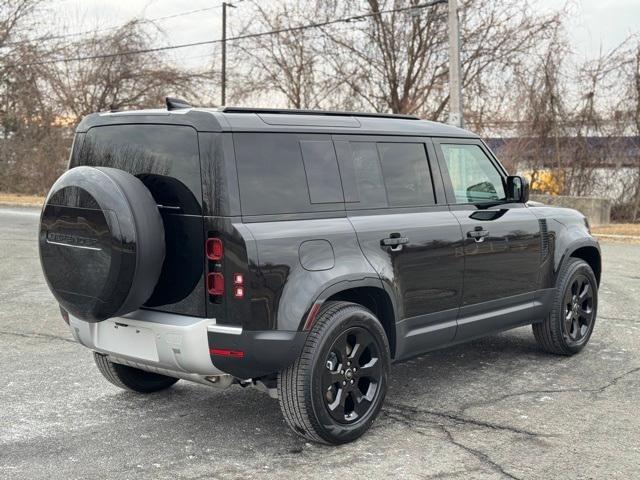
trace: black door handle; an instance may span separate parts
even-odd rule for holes
[[[398,251],[402,250],[403,246],[404,245],[409,243],[409,239],[407,237],[403,237],[398,233],[393,233],[387,238],[385,238],[380,241],[381,246],[386,247],[390,247],[391,251]]]
[[[475,239],[476,242],[480,242],[484,241],[484,238],[489,235],[489,231],[486,230],[481,227],[477,227],[472,231],[468,231],[467,233],[467,237]]]

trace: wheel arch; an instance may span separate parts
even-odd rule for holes
[[[601,277],[601,256],[600,252],[598,248],[594,246],[584,246],[576,248],[571,252],[569,256],[575,258],[579,258],[583,260],[590,266],[593,271],[595,275],[598,286],[600,285]]]
[[[306,330],[310,329],[316,320],[315,316],[321,305],[328,301],[347,301],[361,305],[374,313],[382,325],[388,340],[392,359],[395,359],[396,347],[396,310],[393,298],[382,286],[379,279],[365,279],[358,282],[341,282],[325,290],[318,298],[302,323],[302,328]]]

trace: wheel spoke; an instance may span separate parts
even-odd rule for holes
[[[574,296],[578,294],[579,290],[579,281],[580,280],[576,279],[572,282],[571,287],[571,292],[572,296]]]
[[[589,283],[588,282],[584,282],[584,284],[578,296],[578,300],[579,299],[581,303],[588,299],[591,298],[591,287]]]
[[[362,355],[366,350],[374,341],[371,335],[368,332],[362,331],[357,333],[356,339],[356,343],[352,352],[351,353],[350,358],[355,361],[354,363],[360,364],[360,359]]]
[[[354,410],[358,417],[365,415],[371,405],[371,399],[361,393],[363,392],[356,388],[352,394],[354,401]]]
[[[337,353],[343,366],[345,366],[347,362],[350,351],[350,347],[347,341],[347,336],[342,336],[335,342],[334,346]]]
[[[590,321],[593,310],[589,305],[585,308],[581,307],[579,311],[581,317],[586,321]]]
[[[347,395],[345,389],[339,388],[337,392],[335,399],[332,403],[327,404],[328,409],[335,415],[339,418],[344,418],[345,412],[345,403]]]
[[[580,322],[578,317],[574,317],[572,324],[571,331],[572,329],[572,333],[571,337],[575,340],[579,339],[581,330],[580,327]]]
[[[368,363],[360,367],[357,373],[359,377],[363,377],[372,379],[373,381],[377,382],[379,378],[381,373],[380,364],[379,358],[376,357],[371,359]]]

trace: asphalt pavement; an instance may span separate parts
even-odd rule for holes
[[[144,396],[125,392],[106,382],[95,367],[90,351],[74,342],[44,281],[39,264],[36,240],[38,210],[0,208],[0,479],[199,479],[282,478],[343,479],[414,478],[541,479],[640,478],[640,245],[603,244],[604,268],[598,319],[591,342],[581,354],[568,358],[549,355],[538,350],[529,326],[426,355],[392,367],[390,387],[384,409],[370,431],[358,441],[336,448],[307,443],[290,432],[280,413],[277,401],[256,389],[234,386],[224,391],[182,381],[168,391]]]

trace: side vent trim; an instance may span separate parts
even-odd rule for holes
[[[546,219],[538,219],[541,235],[541,256],[543,260],[549,255],[550,247],[550,242],[548,228]]]

